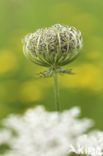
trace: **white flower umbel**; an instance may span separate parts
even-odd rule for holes
[[[89,133],[90,134],[80,136],[75,143],[75,144],[70,147],[70,151],[75,153],[79,155],[82,154],[84,154],[88,156],[103,156],[103,132],[97,131],[93,131]]]
[[[68,156],[69,152],[68,151],[69,145],[74,143],[77,137],[83,134],[87,129],[91,127],[92,123],[92,121],[88,119],[79,119],[78,117],[80,113],[79,107],[75,107],[70,110],[59,113],[57,112],[48,112],[42,107],[40,106],[35,109],[28,110],[23,116],[16,115],[12,115],[3,121],[4,125],[7,129],[11,129],[12,131],[17,133],[18,134],[7,140],[7,142],[11,148],[11,150],[2,156]]]

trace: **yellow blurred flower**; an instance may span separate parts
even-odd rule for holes
[[[28,81],[24,83],[23,83],[21,87],[20,86],[19,95],[20,99],[25,102],[32,102],[39,101],[42,97],[42,92],[43,94],[41,87],[38,85],[37,85],[35,81]]]
[[[95,91],[101,91],[99,90],[103,89],[102,73],[101,69],[100,69],[94,65],[90,64],[85,64],[81,65],[74,70],[76,73],[77,71],[77,74],[72,76],[71,75],[69,76],[65,76],[61,78],[62,80],[62,82],[63,86],[67,87],[76,88],[82,88],[87,89],[85,88]]]
[[[0,54],[0,74],[4,74],[8,72],[10,72],[16,69],[14,68],[17,68],[17,58],[15,54],[13,52],[9,51],[1,51]]]
[[[24,82],[19,89],[19,99],[20,97],[21,101],[28,102],[33,102],[41,100],[44,95],[45,91],[45,89],[46,89],[52,85],[52,80],[48,79],[43,79],[45,78],[31,81]]]

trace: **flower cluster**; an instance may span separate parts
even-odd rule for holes
[[[24,46],[23,47],[24,54],[34,62],[42,66],[51,67],[56,67],[65,65],[71,62],[71,60],[75,58],[77,55],[79,50],[82,46],[82,38],[81,33],[78,29],[77,31],[76,28],[67,26],[63,26],[59,24],[56,24],[48,28],[42,29],[37,30],[35,33],[29,34],[24,38],[23,43]]]
[[[92,121],[88,119],[79,119],[80,109],[77,107],[75,107],[70,110],[64,111],[60,113],[56,112],[48,112],[43,108],[45,107],[38,106],[37,108],[29,110],[22,116],[16,115],[11,115],[6,119],[3,121],[3,125],[7,128],[3,136],[1,135],[0,136],[0,144],[4,143],[8,143],[10,145],[11,149],[11,150],[4,154],[1,154],[0,156],[30,156],[68,156],[69,152],[69,146],[75,142],[78,137],[91,127],[92,123]],[[0,135],[4,133],[1,132],[0,130]],[[14,131],[16,135],[12,135],[14,134]],[[4,138],[6,137],[7,139]]]
[[[93,131],[88,134],[82,135],[79,137],[78,138],[76,142],[70,147],[70,151],[75,153],[79,155],[81,154],[85,155],[84,154],[88,156],[103,156],[103,132],[97,131]]]

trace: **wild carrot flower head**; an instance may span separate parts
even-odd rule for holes
[[[82,39],[81,32],[75,28],[73,27],[65,26],[58,24],[56,24],[48,28],[42,29],[37,30],[35,33],[29,34],[24,38],[23,43],[24,44],[23,49],[25,55],[33,61],[33,62],[42,66],[57,68],[61,66],[65,65],[69,63],[75,59],[79,52],[79,50],[82,46]]]
[[[74,154],[79,155],[94,156],[103,156],[103,132],[101,131],[100,131],[94,130],[96,131],[92,131],[87,134],[84,134],[78,137],[77,139],[70,148],[71,152],[76,153]]]
[[[79,136],[80,136],[91,127],[92,123],[92,120],[86,119],[87,118],[81,119],[79,117],[80,113],[80,109],[77,107],[75,107],[69,110],[66,110],[60,113],[56,112],[49,112],[45,110],[43,106],[37,106],[36,108],[28,110],[27,111],[23,116],[17,115],[11,115],[7,118],[3,120],[3,124],[4,128],[2,131],[0,128],[0,145],[7,144],[10,146],[10,150],[1,155],[1,153],[0,152],[0,156],[48,156],[68,156],[69,154],[69,146],[75,142]]]

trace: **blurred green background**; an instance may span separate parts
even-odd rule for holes
[[[66,67],[67,68],[72,68],[77,74],[72,76],[68,75],[59,76],[60,89],[62,109],[68,109],[74,106],[80,106],[82,111],[82,116],[91,118],[95,120],[95,127],[103,130],[103,79],[103,62],[103,10],[103,0],[0,0],[0,119],[1,119],[7,116],[11,113],[22,113],[27,109],[36,105],[44,105],[49,111],[55,110],[54,98],[53,89],[53,82],[52,78],[46,79],[38,79],[38,73],[44,70],[44,68],[33,64],[27,60],[24,56],[22,52],[22,45],[21,41],[24,36],[28,33],[33,32],[39,28],[43,27],[47,27],[58,23],[67,25],[74,26],[82,32],[83,37],[84,41],[84,45],[80,56],[76,61]]]

